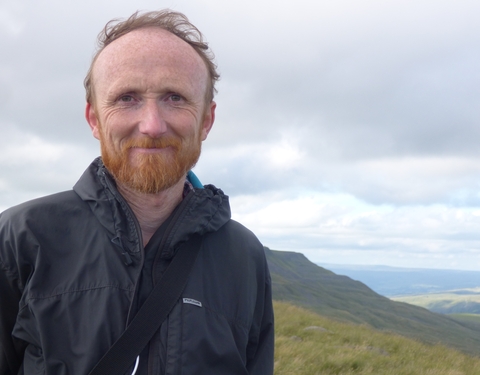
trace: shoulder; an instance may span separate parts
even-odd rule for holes
[[[5,224],[24,220],[30,218],[36,219],[58,213],[58,211],[64,210],[77,205],[81,200],[73,190],[69,190],[35,199],[28,201],[12,207],[0,213],[0,227]]]
[[[235,264],[261,269],[266,266],[266,260],[264,247],[255,234],[247,228],[234,220],[228,220],[223,226],[216,231],[208,234],[205,239],[206,244],[219,260],[221,258],[226,262]]]
[[[74,216],[71,213],[79,210],[81,206],[81,199],[72,191],[66,191],[25,202],[10,208],[0,214],[0,251],[4,251],[9,248],[17,248],[21,246],[36,244],[38,236],[44,236],[46,231],[50,232],[59,225],[67,220],[67,218]],[[27,246],[31,248],[36,246]]]
[[[71,212],[73,212],[81,207],[81,199],[72,191],[66,191],[28,201],[10,208],[0,214],[0,264],[4,270],[13,275],[20,274],[20,276],[15,276],[15,278],[25,281],[28,277],[29,269],[33,268],[36,261],[37,253],[41,246],[41,238],[48,235],[52,236],[56,236],[59,226],[67,222]]]
[[[228,234],[234,237],[238,240],[244,241],[251,245],[258,247],[263,247],[260,242],[256,235],[249,229],[240,223],[232,219],[225,224],[224,229]]]
[[[244,226],[235,220],[229,219],[215,234],[225,240],[233,241],[242,247],[249,247],[263,250],[263,246],[260,242],[256,235],[249,229]]]

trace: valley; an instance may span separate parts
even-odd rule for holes
[[[430,345],[440,344],[463,352],[471,355],[480,356],[480,325],[478,321],[470,316],[466,317],[460,316],[451,317],[446,315],[432,312],[425,308],[402,302],[392,300],[379,294],[363,283],[344,275],[339,275],[309,261],[303,254],[292,252],[270,250],[265,248],[267,258],[272,278],[273,298],[278,301],[287,302],[313,311],[324,317],[340,322],[367,326],[378,331],[391,333],[417,340]]]

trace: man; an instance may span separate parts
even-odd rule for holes
[[[214,86],[218,76],[208,48],[199,32],[182,14],[166,10],[134,15],[126,21],[108,24],[99,37],[99,48],[85,81],[87,94],[86,117],[94,135],[100,142],[102,156],[93,162],[72,190],[24,203],[0,214],[0,374],[88,374],[104,354],[122,334],[182,246],[194,236],[201,236],[201,246],[182,295],[166,319],[139,356],[135,374],[194,374],[223,375],[246,374],[268,375],[273,373],[273,319],[270,279],[262,246],[251,232],[230,219],[228,198],[212,185],[201,186],[190,171],[198,159],[202,141],[206,139],[215,119]]]

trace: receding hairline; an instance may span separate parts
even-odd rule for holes
[[[192,24],[184,14],[168,9],[141,13],[137,11],[127,19],[114,19],[108,22],[99,34],[97,38],[98,49],[94,54],[88,71],[84,81],[87,102],[93,105],[94,99],[94,88],[92,76],[93,70],[98,58],[104,50],[110,44],[133,31],[148,28],[157,28],[166,31],[189,44],[204,62],[207,69],[207,74],[208,78],[205,98],[206,103],[212,102],[216,91],[215,84],[220,78],[214,58],[214,54],[204,39],[204,36],[196,26]]]
[[[196,60],[194,63],[201,64],[204,76],[205,92],[205,99],[206,103],[212,102],[213,98],[209,98],[209,93],[211,89],[211,82],[209,68],[207,64],[200,54],[188,43],[181,38],[167,30],[158,26],[146,26],[131,31],[121,36],[105,46],[105,47],[98,52],[92,61],[90,71],[91,99],[93,103],[89,103],[94,106],[95,98],[95,79],[98,63],[102,55],[116,45],[119,46],[114,42],[118,42],[132,34],[150,30],[154,32],[156,31],[169,37],[174,37],[170,40],[180,41],[190,52],[193,52]]]
[[[161,47],[155,45],[155,41],[145,41],[148,37],[149,31],[154,37],[163,35],[163,41],[158,42],[168,48],[168,44],[172,44],[171,47],[174,51],[186,52],[185,59],[191,60],[191,65],[201,67],[200,78],[204,83],[206,91],[204,95],[208,96],[209,84],[210,77],[208,67],[204,60],[191,45],[176,35],[162,28],[153,26],[146,26],[132,31],[122,36],[105,46],[97,55],[92,64],[91,81],[92,79],[92,90],[95,87],[94,82],[98,78],[97,73],[99,63],[108,65],[112,58],[107,54],[114,53],[117,48],[117,53],[121,53],[121,49],[129,49],[128,43],[132,43],[132,41],[127,41],[128,38],[138,38],[138,44],[146,48],[150,46],[158,51],[157,54],[160,55],[163,53],[168,54],[171,52],[163,52]],[[173,44],[180,42],[181,47]],[[132,34],[139,34],[137,36]],[[121,45],[122,41],[124,45]]]

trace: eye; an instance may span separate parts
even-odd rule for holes
[[[176,94],[172,94],[171,96],[170,94],[170,99],[175,102],[181,101],[182,99],[182,97],[180,95]]]
[[[135,99],[130,95],[124,95],[120,96],[118,100],[121,102],[128,103],[133,101]]]

